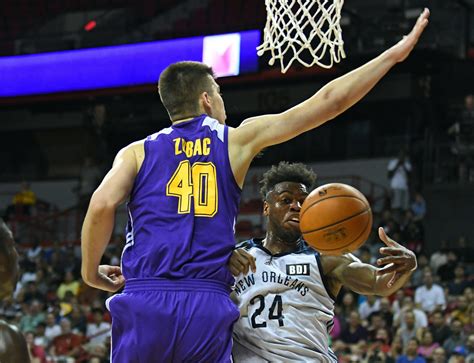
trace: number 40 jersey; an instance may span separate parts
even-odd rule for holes
[[[122,272],[127,281],[133,278],[202,279],[218,281],[231,286],[235,281],[227,266],[228,260],[235,245],[233,233],[241,191],[235,180],[230,164],[228,152],[228,127],[203,114],[191,120],[179,122],[148,137],[144,142],[145,158],[135,180],[128,205],[129,219],[126,232],[126,243],[122,256]]]
[[[234,343],[233,356],[236,362],[278,362],[299,361],[332,363],[338,360],[329,346],[329,333],[333,326],[334,310],[334,299],[330,296],[326,287],[318,253],[301,240],[295,252],[272,255],[258,238],[244,242],[242,246],[256,258],[257,273],[250,271],[246,276],[240,275],[236,280],[233,294],[240,310],[240,318],[234,327]]]

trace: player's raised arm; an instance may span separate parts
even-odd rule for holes
[[[92,196],[82,229],[81,247],[82,251],[82,265],[81,270],[84,281],[89,285],[106,291],[116,291],[123,286],[124,281],[119,266],[99,266],[101,259],[110,240],[114,225],[116,209],[129,195],[140,166],[140,161],[144,158],[143,141],[131,144],[120,151],[115,158],[113,166]]]
[[[382,228],[379,228],[379,237],[387,246],[380,249],[380,252],[387,256],[378,259],[377,264],[382,267],[378,268],[369,264],[363,263],[354,256],[350,254],[334,257],[328,257],[333,259],[336,266],[330,273],[330,276],[344,286],[359,294],[370,295],[389,296],[405,285],[412,273],[417,268],[417,262],[415,254],[411,251],[397,243],[386,235]]]
[[[411,52],[428,23],[429,10],[425,9],[418,19],[411,32],[395,45],[371,61],[347,74],[332,81],[318,91],[314,96],[294,107],[280,114],[259,116],[244,121],[241,126],[234,130],[231,136],[232,141],[250,150],[249,152],[255,154],[265,147],[286,141],[304,132],[317,127],[340,114],[356,103],[370,91],[377,83],[396,63],[404,61]]]

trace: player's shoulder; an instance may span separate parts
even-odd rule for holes
[[[258,247],[262,245],[262,240],[264,239],[258,238],[251,238],[253,239],[246,240],[239,243],[235,246],[235,249],[242,248],[246,250],[250,250],[251,248]]]

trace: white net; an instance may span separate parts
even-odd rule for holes
[[[345,55],[343,48],[342,32],[340,27],[341,11],[344,0],[265,0],[267,15],[266,24],[264,30],[263,42],[257,49],[259,57],[269,50],[270,56],[269,64],[273,65],[276,60],[280,61],[282,71],[284,74],[295,60],[309,68],[316,64],[325,68],[331,68],[334,63],[338,63]]]

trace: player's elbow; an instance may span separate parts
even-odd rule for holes
[[[97,214],[101,214],[108,211],[115,210],[118,205],[113,199],[108,197],[105,193],[97,191],[92,195],[88,209],[90,213]]]

